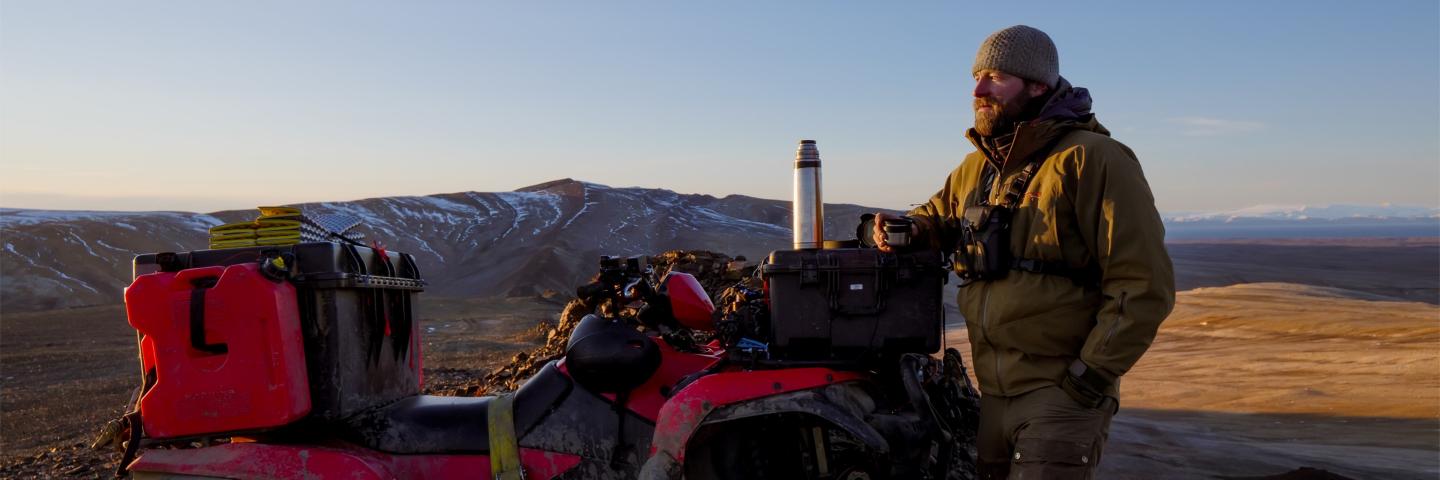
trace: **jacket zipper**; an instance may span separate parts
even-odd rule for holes
[[[996,172],[990,183],[988,191],[985,196],[986,204],[995,205],[993,198],[1000,186],[1005,184],[1004,180],[1005,168],[1014,149],[1014,139],[999,165],[990,165]],[[997,349],[988,337],[988,306],[992,287],[991,282],[987,281],[982,285],[983,291],[981,309],[981,328],[982,338],[993,351]],[[1005,396],[1004,382],[1001,378],[1000,367],[1001,356],[995,351],[994,364],[996,387],[1000,390],[997,395]],[[1015,138],[1018,138],[1020,126],[1016,126]]]
[[[995,205],[994,198],[996,192],[1002,185],[1006,185],[1005,178],[1005,171],[1014,148],[1015,140],[1019,138],[1019,133],[1023,124],[1015,126],[1010,146],[1005,152],[1004,157],[999,159],[998,165],[994,162],[986,162],[991,167],[995,169],[995,173],[986,192],[985,198],[987,205]],[[984,170],[982,167],[982,180]]]
[[[982,296],[981,313],[981,325],[982,337],[992,350],[994,359],[995,376],[997,387],[1000,391],[997,395],[1004,396],[1003,382],[1000,378],[1001,369],[999,364],[1001,359],[999,352],[994,352],[995,346],[988,337],[988,306],[991,290],[989,282],[987,282],[981,286],[985,289]]]
[[[1104,352],[1123,320],[1126,300],[1128,292],[1122,291],[1120,296],[1117,315],[1115,323],[1109,329],[1104,340],[1101,345],[1099,351]]]

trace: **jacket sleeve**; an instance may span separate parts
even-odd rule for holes
[[[1106,141],[1080,147],[1077,151],[1079,176],[1076,181],[1074,203],[1082,236],[1100,272],[1103,301],[1096,322],[1083,347],[1080,360],[1113,380],[1128,372],[1150,346],[1161,323],[1172,310],[1175,299],[1173,267],[1164,243],[1165,232],[1150,189],[1138,161],[1130,150],[1118,142]]]
[[[916,207],[907,213],[916,223],[918,231],[917,240],[924,240],[924,247],[944,250],[952,248],[958,233],[954,231],[956,224],[955,219],[959,213],[953,211],[952,206],[960,204],[955,198],[957,177],[961,172],[958,166],[946,179],[941,188],[924,203]]]

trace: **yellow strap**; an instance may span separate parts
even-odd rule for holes
[[[266,228],[276,228],[281,227],[294,228],[298,229],[302,223],[298,220],[295,220],[279,218],[259,218],[254,221],[255,227],[263,229]]]
[[[300,243],[300,237],[298,236],[274,237],[259,237],[254,240],[255,245],[260,246],[276,246],[291,245]]]
[[[243,230],[255,229],[255,225],[253,221],[246,221],[244,222],[238,222],[225,224],[209,228],[209,233],[214,233],[226,231]]]
[[[253,239],[241,239],[239,240],[213,241],[209,243],[209,249],[227,249],[232,248],[256,246],[256,241]]]
[[[217,241],[255,238],[258,234],[253,230],[230,230],[228,231],[224,231],[212,233],[210,236],[210,241]]]
[[[259,228],[255,230],[255,234],[259,236],[270,236],[290,234],[297,236],[300,234],[300,228],[297,226],[292,227],[284,226],[277,226],[279,227]]]
[[[274,206],[262,206],[257,208],[261,213],[262,217],[273,217],[296,216],[302,215],[300,209],[292,207]]]
[[[491,469],[492,477],[497,480],[524,480],[523,468],[520,461],[518,449],[518,440],[515,434],[513,412],[514,394],[506,394],[494,398],[489,405],[488,412],[488,422]]]

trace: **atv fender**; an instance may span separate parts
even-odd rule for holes
[[[889,443],[877,430],[863,420],[866,413],[874,409],[874,401],[857,386],[842,384],[829,386],[822,389],[799,391],[726,406],[716,410],[707,417],[700,427],[741,419],[783,413],[799,413],[815,417],[842,429],[862,443],[870,453],[880,455],[889,454]]]
[[[862,421],[865,407],[873,402],[857,388],[847,388],[830,393],[830,388],[862,379],[859,374],[820,368],[796,368],[798,369],[717,373],[702,377],[676,394],[661,409],[649,458],[641,470],[640,478],[645,480],[678,479],[682,476],[686,444],[702,424],[710,422],[712,413],[723,408],[725,412],[714,418],[715,422],[786,412],[827,412],[836,419],[825,419],[846,430],[870,447],[888,451],[888,445],[878,433]]]

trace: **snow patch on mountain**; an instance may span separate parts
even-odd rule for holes
[[[439,224],[452,224],[456,225],[475,222],[483,220],[477,209],[469,205],[434,196],[422,196],[418,197],[397,197],[386,199],[386,205],[400,217],[425,220]]]
[[[116,247],[111,245],[107,243],[103,240],[97,239],[96,243],[106,248],[120,252],[125,253],[130,253],[130,251],[126,249]]]
[[[429,206],[439,210],[450,212],[461,212],[471,214],[479,214],[478,210],[472,206],[463,204],[458,202],[437,196],[425,196],[423,197],[412,197],[416,199],[430,204]]]
[[[719,223],[723,227],[730,227],[745,230],[758,230],[774,234],[788,235],[791,231],[791,229],[772,224],[742,219],[722,214],[708,208],[702,207],[695,207],[690,210],[706,219]]]
[[[209,231],[209,228],[220,225],[224,223],[220,219],[210,215],[191,214],[187,213],[165,212],[173,216],[179,217],[184,221],[186,225]]]
[[[420,246],[421,250],[433,254],[441,264],[445,263],[445,257],[442,255],[431,246],[429,242],[418,236],[414,238]]]
[[[67,281],[59,283],[74,292],[75,290],[71,284],[76,284],[98,295],[99,291],[88,283],[73,277],[56,268],[45,266],[40,267],[54,272],[59,277]]]
[[[8,208],[0,208],[0,227],[11,227],[61,222],[90,221],[104,221],[127,228],[134,229],[133,225],[116,221],[120,219],[141,219],[170,218],[180,220],[188,224],[199,225],[207,228],[224,223],[210,215],[187,212],[160,211],[92,211],[50,210],[39,210]]]
[[[534,228],[531,235],[535,235],[557,223],[563,214],[561,197],[550,192],[500,192],[493,194],[517,212],[514,227],[516,227],[532,213],[551,213],[548,217],[543,219],[543,224]],[[537,205],[543,208],[532,208]]]
[[[344,214],[360,218],[362,224],[369,226],[373,228],[379,225],[388,225],[388,223],[384,218],[357,202],[323,202],[316,205],[328,213]]]
[[[72,230],[68,232],[67,242],[72,240],[83,247],[89,255],[99,258],[103,258],[92,249],[88,242],[81,238]]]
[[[34,225],[35,224],[55,222],[65,222],[85,220],[102,220],[120,218],[158,212],[128,212],[94,211],[35,210],[31,210],[7,208],[0,208],[0,226]]]
[[[600,203],[598,202],[590,202],[586,201],[581,209],[574,214],[562,227],[562,229],[568,227],[577,219],[583,214],[587,211],[590,206],[597,205]]]

